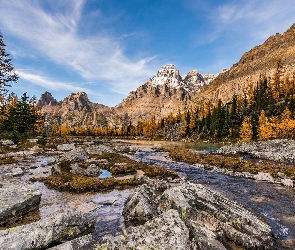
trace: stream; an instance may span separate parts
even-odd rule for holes
[[[289,188],[276,184],[244,178],[225,175],[212,170],[208,170],[197,164],[193,165],[181,162],[177,162],[173,161],[169,158],[168,153],[155,150],[151,150],[151,148],[146,146],[142,146],[141,150],[137,150],[135,154],[134,154],[128,156],[139,161],[164,167],[178,173],[192,183],[202,184],[211,189],[217,191],[227,197],[243,205],[244,207],[265,220],[272,228],[276,240],[275,244],[277,249],[295,249],[295,194],[294,189]],[[212,147],[210,144],[210,150]]]
[[[201,153],[205,151],[211,151],[221,146],[218,145],[185,143],[142,141],[134,141],[112,140],[112,146],[128,146],[132,153],[124,154],[135,160],[164,167],[176,172],[181,176],[194,183],[202,184],[241,204],[247,209],[263,219],[272,227],[274,235],[276,239],[275,245],[277,249],[295,249],[295,194],[294,189],[284,187],[280,185],[276,184],[239,177],[235,177],[222,174],[212,170],[205,169],[200,165],[191,165],[186,163],[173,161],[169,158],[168,153],[157,149],[158,148],[164,146],[193,148]],[[97,238],[107,233],[115,234],[123,226],[123,222],[121,214],[125,202],[131,190],[114,190],[110,192],[100,193],[75,194],[48,189],[43,183],[34,182],[42,192],[42,197],[39,212],[37,219],[62,211],[67,208],[76,209],[85,212],[89,212],[94,214],[96,218],[95,230],[94,234]],[[50,174],[54,156],[46,155],[48,156],[30,156],[18,163],[13,165],[2,165],[0,169],[0,183],[6,184],[10,183],[21,183],[29,180],[31,176],[38,177],[45,176]],[[21,175],[13,175],[11,169],[19,167],[25,172]],[[102,177],[108,176],[108,172],[104,172]]]

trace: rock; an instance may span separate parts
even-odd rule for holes
[[[5,250],[16,249],[42,249],[47,247],[53,243],[55,244],[64,242],[64,241],[72,239],[80,235],[94,226],[95,218],[89,214],[83,214],[78,212],[72,211],[66,211],[63,213],[54,214],[39,221],[29,224],[12,228],[5,230],[0,231],[0,243],[1,249],[7,249]]]
[[[57,164],[56,164],[52,166],[51,171],[52,174],[61,174],[62,172],[62,171],[59,165]]]
[[[281,182],[284,186],[288,187],[292,187],[293,188],[294,187],[294,183],[292,179],[284,178],[285,179],[281,179]]]
[[[39,208],[41,197],[41,192],[37,187],[33,185],[22,184],[17,186],[6,186],[1,188],[0,197],[0,225],[5,223],[12,219],[14,219],[25,214],[30,211]]]
[[[255,180],[261,181],[265,181],[274,182],[274,178],[268,173],[261,172],[257,172],[259,173],[253,176]]]
[[[130,225],[134,226],[142,224],[149,220],[158,214],[157,211],[156,196],[153,190],[148,185],[144,184],[140,186],[134,189],[134,190],[129,196],[125,202],[123,211],[122,215],[123,214],[126,226],[130,226]]]
[[[82,250],[86,249],[88,250],[92,249],[96,249],[95,245],[96,245],[92,235],[91,234],[87,234],[87,235],[77,238],[59,245],[48,249],[53,250]]]
[[[87,176],[91,176],[96,177],[94,176],[99,176],[101,172],[101,169],[96,165],[94,164],[92,164],[88,166],[85,172],[86,177]]]
[[[65,151],[74,150],[75,148],[75,144],[73,143],[71,144],[62,144],[57,146],[57,150],[61,151]]]
[[[202,228],[206,228],[210,234],[210,238],[215,241],[218,239],[222,244],[229,241],[234,243],[238,246],[248,249],[271,249],[273,244],[271,236],[271,228],[265,223],[260,220],[254,215],[237,203],[226,198],[216,192],[210,190],[199,184],[185,183],[180,186],[171,188],[165,191],[161,196],[159,200],[159,209],[164,212],[170,209],[176,209],[180,214],[182,218],[190,229],[192,235],[194,235],[196,242],[200,242],[200,237],[204,239],[208,238],[208,234],[201,237],[199,232],[205,232]]]
[[[160,179],[153,179],[143,175],[138,175],[138,179],[139,177],[141,181],[151,187],[156,191],[163,192],[167,189],[172,187],[175,186],[179,185],[183,180],[179,178],[171,179],[172,180]]]
[[[61,161],[65,160],[67,161],[84,162],[88,159],[86,152],[83,148],[77,148],[70,151],[66,152],[62,155],[60,156],[59,160]]]
[[[3,186],[0,182],[0,188],[4,187]]]
[[[169,210],[164,213],[141,226],[135,227],[129,227],[125,233],[116,237],[109,235],[105,236],[98,242],[100,243],[97,247],[97,249],[118,249],[122,250],[133,249],[155,249],[164,250],[168,249],[183,250],[189,249],[189,230],[181,219],[177,211],[173,210]]]
[[[11,171],[12,172],[12,176],[20,176],[24,174],[24,171],[19,167],[15,167],[17,168],[12,168]]]
[[[71,169],[70,172],[74,174],[81,174],[83,175],[92,177],[99,176],[101,172],[101,169],[96,166],[95,164],[91,164],[87,169],[79,167],[80,166],[76,163],[71,165]]]
[[[281,139],[276,139],[274,140],[254,142],[250,142],[248,143],[244,142],[231,145],[222,147],[216,151],[216,153],[223,154],[237,154],[239,153],[252,155],[256,158],[264,159],[282,162],[295,162],[295,140]]]

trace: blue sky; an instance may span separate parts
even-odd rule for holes
[[[38,98],[46,91],[51,92],[56,99],[61,100],[71,93],[85,91],[91,101],[107,105],[114,106],[123,100],[130,92],[146,82],[150,78],[165,64],[174,64],[182,75],[195,68],[201,73],[216,73],[223,68],[229,68],[240,59],[243,53],[264,42],[269,36],[286,31],[295,21],[295,5],[293,0],[227,0],[223,1],[211,0],[206,1],[194,0],[17,0],[0,0],[0,29],[3,34],[7,50],[20,78],[17,84],[13,85],[12,90],[19,95],[25,92]]]

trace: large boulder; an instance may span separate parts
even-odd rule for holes
[[[0,225],[8,222],[9,220],[14,219],[23,215],[30,211],[34,210],[39,208],[41,197],[41,192],[35,185],[21,184],[22,185],[5,186],[1,188],[0,195]]]
[[[88,249],[86,250],[96,249],[96,243],[94,239],[92,234],[87,234],[87,235],[71,240],[54,247],[50,248],[50,250],[83,250]]]
[[[75,238],[88,230],[92,229],[95,219],[92,215],[74,211],[66,211],[63,213],[55,214],[51,216],[30,224],[25,225],[12,228],[6,230],[0,231],[0,243],[1,249],[11,250],[19,249],[17,250],[30,249],[42,249],[47,247],[53,244],[61,243],[71,239]]]
[[[162,250],[171,249],[184,250],[189,249],[189,231],[185,224],[181,219],[177,211],[173,210],[168,210],[168,211],[138,227],[129,227],[125,233],[115,237],[110,235],[105,236],[100,240],[100,244],[96,249],[118,249],[122,250],[133,249],[157,249]]]
[[[67,161],[80,162],[85,162],[88,158],[87,154],[85,150],[86,149],[81,148],[77,148],[70,151],[64,153],[59,157],[59,161],[63,161],[63,160]]]
[[[123,212],[123,214],[126,227],[131,225],[134,226],[142,224],[151,219],[158,214],[157,209],[156,196],[152,188],[145,184],[144,184],[140,186],[134,189],[134,190],[129,196],[125,202]]]
[[[248,249],[269,249],[273,246],[271,228],[257,217],[237,203],[199,184],[185,183],[183,185],[166,190],[161,196],[159,202],[160,211],[164,212],[173,209],[177,210],[180,214],[182,219],[190,229],[195,241],[202,245],[205,249],[216,249],[215,247],[211,248],[204,245],[209,237],[215,246],[217,239],[222,243],[232,242],[236,245]]]

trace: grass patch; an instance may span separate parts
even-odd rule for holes
[[[126,179],[117,179],[113,176],[135,174],[138,170],[142,170],[147,177],[166,177],[175,178],[179,176],[177,174],[164,168],[148,165],[144,163],[138,162],[117,153],[104,153],[101,155],[97,155],[95,160],[103,159],[107,159],[110,164],[99,166],[99,167],[108,169],[112,173],[113,177],[109,178],[100,179],[97,177],[90,177],[79,174],[74,174],[70,173],[72,161],[61,161],[58,165],[62,173],[55,173],[47,177],[39,178],[32,178],[31,181],[40,181],[50,188],[56,189],[60,191],[67,191],[79,193],[86,192],[100,192],[115,189],[122,189],[136,186],[143,183],[135,177]],[[80,167],[86,168],[90,163],[78,163]],[[119,162],[122,165],[118,165]]]
[[[186,162],[192,164],[201,164],[206,167],[211,168],[214,166],[222,169],[225,168],[234,172],[248,172],[252,174],[256,174],[259,172],[265,172],[270,174],[277,179],[277,173],[280,172],[285,174],[289,178],[295,179],[295,170],[294,166],[290,166],[282,164],[264,160],[262,162],[242,160],[239,156],[224,156],[210,153],[206,154],[198,154],[191,151],[187,149],[179,149],[165,149],[165,151],[168,151],[170,156],[173,160]]]
[[[9,164],[13,164],[18,162],[18,160],[11,156],[2,156],[4,157],[0,157],[0,165]]]
[[[50,176],[43,178],[35,178],[30,180],[35,181],[41,181],[47,186],[54,189],[61,191],[67,191],[79,193],[86,192],[100,192],[115,189],[122,189],[139,185],[141,182],[137,179],[133,178],[133,179],[118,180],[114,178],[110,178],[100,179],[96,177],[88,177],[81,175],[77,175],[64,173],[62,174],[54,174]]]

